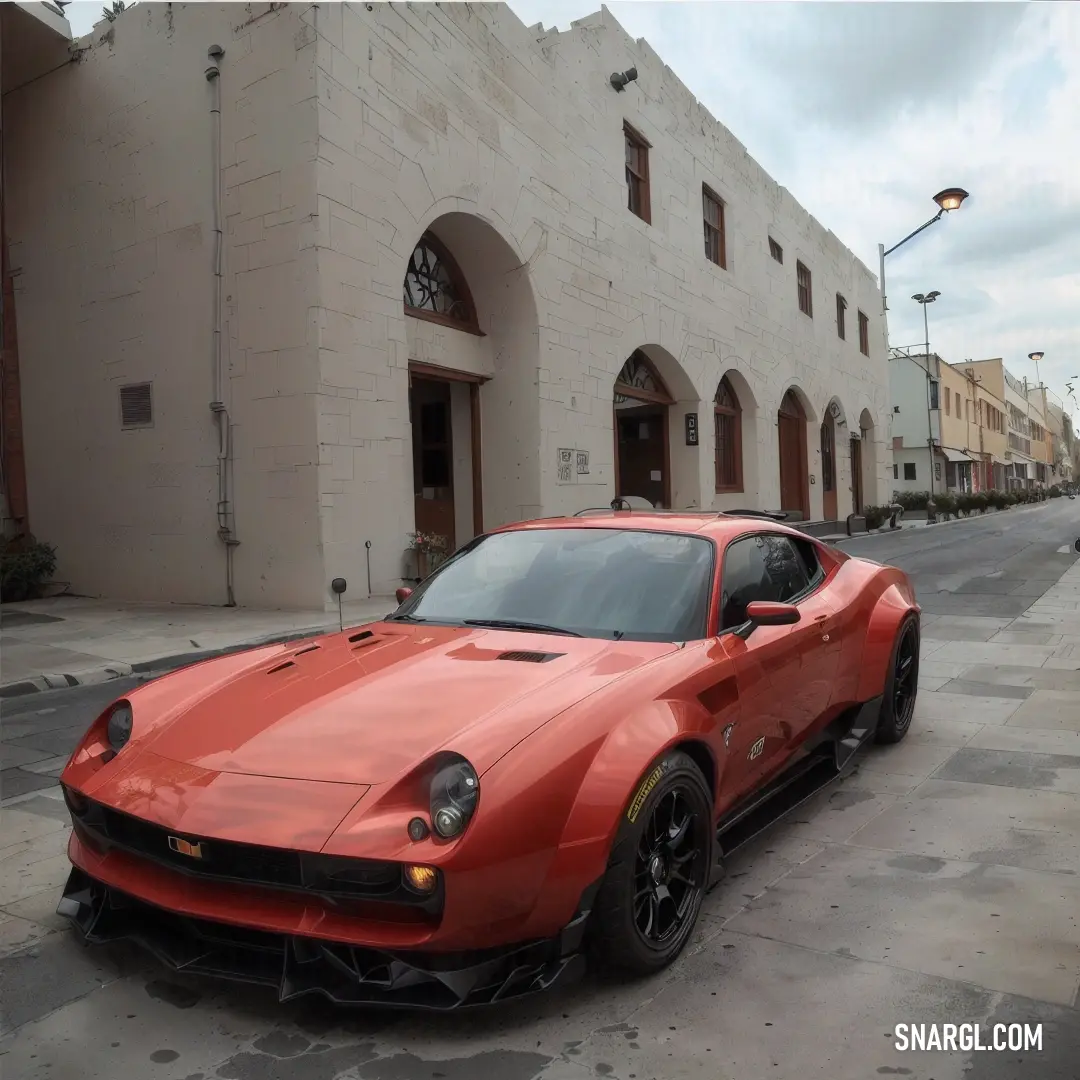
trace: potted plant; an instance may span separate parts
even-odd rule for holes
[[[410,548],[415,552],[416,562],[417,580],[422,580],[430,575],[433,571],[446,556],[449,546],[449,540],[445,535],[417,531],[409,534]]]
[[[0,602],[19,602],[42,597],[44,587],[55,573],[57,562],[55,548],[27,534],[7,541],[0,552]]]

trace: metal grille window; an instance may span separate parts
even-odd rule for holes
[[[123,429],[150,427],[153,423],[152,386],[150,382],[122,386],[119,391],[120,397],[121,424]]]
[[[859,310],[858,314],[859,336],[859,343],[860,351],[865,355],[869,356],[870,352],[869,345],[869,323],[868,316]]]
[[[726,247],[724,203],[704,185],[702,190],[705,254],[708,259],[722,268],[726,269]]]
[[[803,263],[797,262],[797,280],[799,309],[805,314],[812,317],[812,283],[811,272]]]
[[[651,222],[649,179],[648,143],[628,124],[624,124],[625,162],[625,172],[628,191],[628,209],[646,222]]]
[[[845,320],[845,315],[847,306],[847,302],[839,292],[836,296],[836,312],[838,337],[842,340],[846,339]]]

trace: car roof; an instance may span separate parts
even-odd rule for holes
[[[559,528],[614,528],[630,530],[688,534],[703,533],[715,539],[723,540],[752,531],[771,531],[796,535],[802,538],[812,539],[805,534],[770,516],[767,512],[667,511],[597,509],[582,512],[578,515],[537,519],[510,524],[494,531],[511,531]]]

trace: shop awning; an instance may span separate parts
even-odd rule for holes
[[[940,449],[950,463],[970,463],[972,460],[966,452],[947,447],[943,447]]]

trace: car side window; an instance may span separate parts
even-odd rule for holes
[[[806,565],[798,550],[788,537],[780,535],[764,536],[765,565],[777,591],[777,600],[786,603],[808,590],[810,580]]]
[[[730,543],[725,551],[721,583],[721,631],[733,629],[744,624],[747,619],[746,608],[749,603],[756,601],[775,601],[779,599],[776,586],[767,568],[766,559],[767,552],[765,538],[761,536],[749,536]]]
[[[814,589],[821,583],[825,576],[825,572],[813,543],[799,539],[793,539],[794,546],[801,556],[807,571],[810,589]]]

